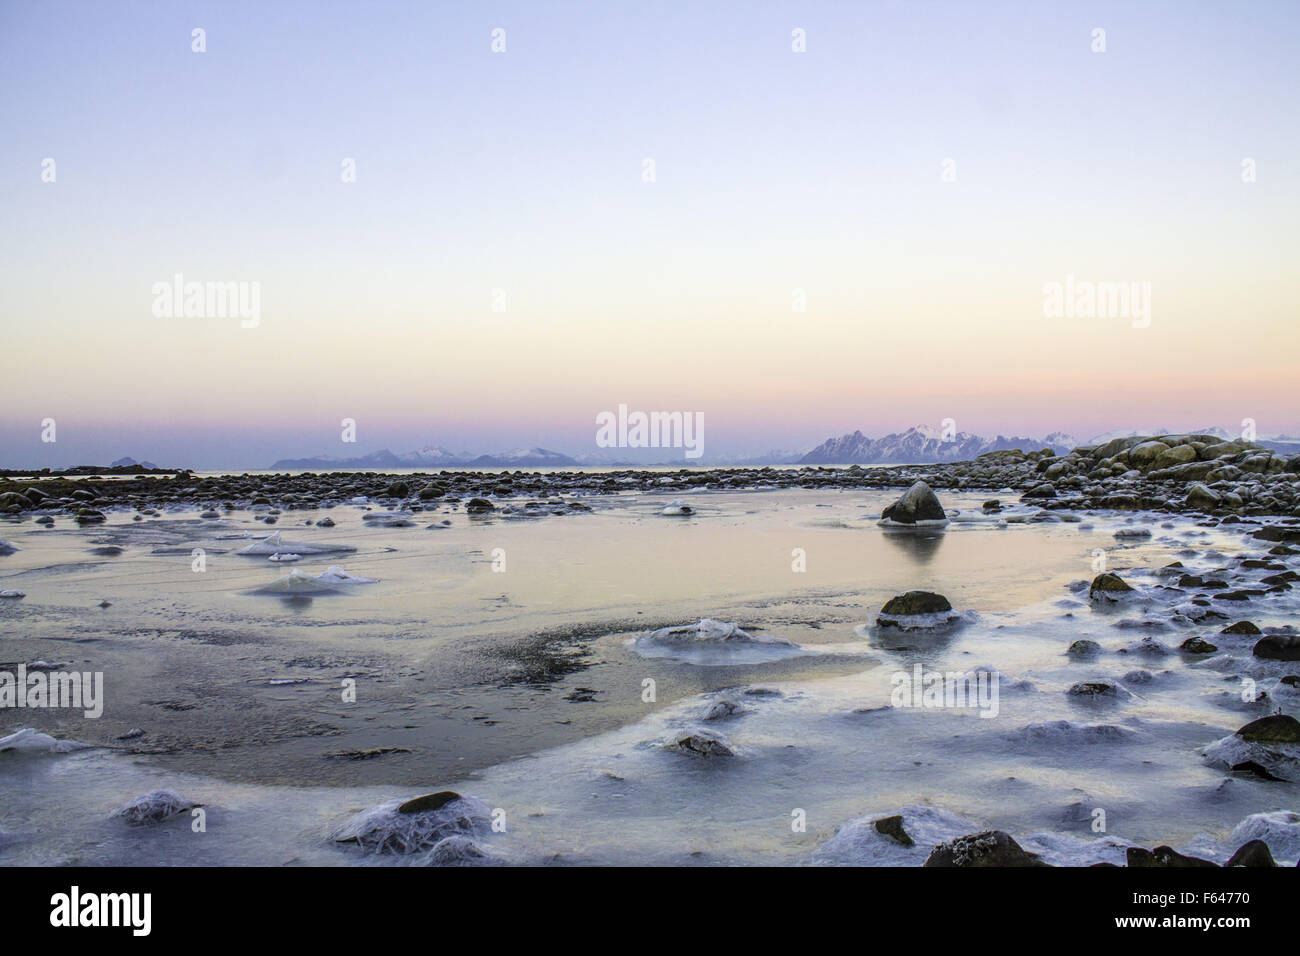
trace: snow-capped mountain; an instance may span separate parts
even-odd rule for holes
[[[434,445],[415,451],[396,454],[387,449],[352,458],[337,458],[329,456],[278,460],[271,466],[271,470],[372,470],[402,468],[483,468],[516,467],[524,468],[573,466],[578,463],[569,456],[542,448],[522,449],[505,453],[472,457],[465,453],[455,454]]]
[[[798,464],[922,463],[967,460],[989,451],[1019,449],[1026,451],[1049,448],[1062,455],[1076,446],[1074,439],[1058,431],[1042,439],[999,435],[990,439],[960,431],[945,440],[941,430],[928,426],[917,426],[876,439],[869,438],[859,431],[826,441],[802,457]]]

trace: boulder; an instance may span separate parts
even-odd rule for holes
[[[934,492],[924,481],[917,481],[895,502],[884,509],[881,516],[882,522],[906,525],[914,525],[920,522],[938,522],[947,523],[947,515]]]
[[[1153,851],[1140,847],[1128,847],[1126,854],[1128,867],[1164,867],[1168,868],[1217,867],[1214,862],[1199,858],[1181,855],[1168,846],[1158,846]]]
[[[1232,856],[1224,866],[1229,867],[1276,867],[1277,865],[1272,856],[1267,844],[1262,840],[1256,839],[1243,844]]]
[[[1034,855],[1027,852],[1008,834],[1002,831],[992,830],[960,837],[934,847],[923,867],[1029,867],[1048,866]]]
[[[1221,497],[1215,492],[1202,483],[1197,482],[1187,490],[1186,501],[1188,507],[1200,510],[1209,511],[1219,507],[1221,503]]]
[[[1236,735],[1247,742],[1268,743],[1300,743],[1300,722],[1293,717],[1283,714],[1273,714],[1250,722],[1237,730]]]
[[[944,596],[931,592],[915,590],[890,599],[882,608],[880,613],[891,617],[924,614],[934,614],[952,611],[951,603]]]
[[[1113,572],[1106,572],[1097,576],[1091,583],[1089,590],[1090,599],[1102,598],[1113,599],[1120,594],[1134,591],[1134,589]]]
[[[1170,446],[1164,442],[1152,440],[1138,444],[1129,450],[1129,462],[1132,467],[1140,471],[1146,471],[1151,469],[1160,455],[1169,450]]]
[[[1254,646],[1252,652],[1255,657],[1272,660],[1293,661],[1300,661],[1300,637],[1289,635],[1270,635],[1260,639]]]

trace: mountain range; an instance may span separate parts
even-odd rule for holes
[[[500,454],[472,456],[466,453],[457,454],[435,446],[401,454],[394,453],[387,449],[352,458],[337,458],[326,456],[296,459],[280,459],[272,465],[272,470],[373,470],[400,468],[452,468],[471,469],[512,467],[529,468],[569,467],[580,465],[575,459],[561,453],[541,448],[523,449]]]
[[[1119,430],[1093,437],[1084,443],[1061,431],[1038,437],[999,435],[989,438],[962,431],[946,436],[934,426],[916,426],[873,439],[858,431],[829,439],[808,451],[773,451],[763,455],[712,456],[688,463],[669,458],[655,462],[629,460],[616,449],[577,457],[538,447],[493,454],[456,453],[435,445],[399,454],[386,449],[355,457],[341,458],[326,456],[277,460],[271,470],[381,470],[427,468],[481,469],[488,468],[565,468],[602,467],[638,468],[653,465],[688,465],[709,467],[781,465],[915,464],[968,460],[986,452],[1011,449],[1032,450],[1048,448],[1061,455],[1082,444],[1095,445],[1122,436],[1173,434],[1181,430],[1159,427]],[[1300,439],[1281,434],[1273,438],[1260,437],[1257,443],[1283,453],[1300,453]],[[1189,432],[1212,435],[1228,440],[1239,436],[1216,426]]]
[[[947,437],[938,429],[927,426],[915,426],[904,431],[873,439],[858,431],[827,440],[801,457],[797,464],[914,464],[968,460],[986,452],[1010,449],[1033,450],[1050,447],[1058,454],[1064,454],[1077,445],[1073,438],[1059,431],[1040,439],[1020,436],[986,438],[964,432],[957,432]]]

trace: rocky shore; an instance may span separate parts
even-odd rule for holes
[[[963,462],[893,467],[775,467],[598,471],[446,471],[401,475],[361,472],[197,476],[191,473],[105,478],[58,473],[0,479],[0,514],[64,513],[86,524],[102,520],[102,508],[128,507],[142,511],[184,504],[219,510],[258,509],[289,510],[325,507],[363,496],[388,506],[416,510],[430,505],[474,500],[474,509],[483,514],[499,508],[531,507],[557,513],[583,509],[579,503],[562,499],[630,492],[678,493],[693,490],[906,488],[921,479],[934,489],[979,490],[1015,495],[1049,510],[1111,509],[1201,513],[1218,516],[1300,516],[1300,455],[1281,455],[1255,443],[1187,434],[1121,438],[1096,446],[1081,446],[1061,456],[1049,450],[997,450]]]

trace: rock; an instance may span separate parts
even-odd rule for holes
[[[1101,696],[1118,697],[1118,689],[1116,685],[1109,681],[1078,682],[1071,686],[1067,692],[1070,696],[1087,697],[1097,697]]]
[[[882,522],[913,526],[919,522],[938,522],[947,523],[947,515],[936,495],[924,481],[917,481],[895,502],[884,509],[881,516]]]
[[[1021,496],[1022,499],[1044,499],[1055,498],[1057,494],[1055,487],[1051,484],[1046,482],[1037,485],[1024,492]]]
[[[466,506],[466,511],[471,514],[482,513],[487,513],[496,510],[494,505],[487,499],[480,497],[472,497]]]
[[[1153,440],[1140,443],[1129,449],[1129,462],[1132,467],[1140,471],[1146,471],[1152,468],[1160,455],[1170,449],[1169,445],[1163,442]]]
[[[1300,743],[1300,721],[1293,717],[1283,714],[1273,714],[1250,722],[1236,731],[1236,735],[1245,741],[1263,743]]]
[[[1079,639],[1070,644],[1066,652],[1070,657],[1082,658],[1093,657],[1102,652],[1102,647],[1098,642],[1088,639]]]
[[[893,840],[903,846],[914,846],[914,840],[906,832],[903,826],[903,818],[900,814],[874,820],[873,827],[879,833]]]
[[[330,517],[326,516],[317,522],[317,527],[334,527],[335,523]]]
[[[1183,444],[1170,447],[1156,456],[1152,464],[1153,469],[1164,469],[1196,461],[1197,457],[1197,450],[1190,444]]]
[[[916,590],[891,598],[882,608],[880,614],[892,617],[922,614],[936,614],[952,611],[951,603],[944,596],[931,592]]]
[[[669,743],[669,748],[696,756],[707,757],[723,756],[728,757],[735,756],[734,750],[722,735],[704,731],[688,732],[677,734]]]
[[[1089,599],[1095,599],[1099,597],[1112,600],[1119,594],[1135,590],[1113,572],[1106,572],[1097,576],[1091,583],[1089,590]]]
[[[937,846],[932,851],[923,865],[925,867],[1028,867],[1047,866],[1034,855],[1027,852],[1008,834],[1002,831],[991,830],[972,835],[963,836]]]
[[[1252,652],[1255,657],[1274,660],[1293,661],[1300,661],[1300,637],[1289,635],[1271,635],[1261,638],[1254,646]]]
[[[1213,653],[1217,651],[1218,647],[1198,637],[1187,638],[1179,647],[1186,652],[1196,654],[1202,654]]]
[[[1220,496],[1202,483],[1195,483],[1189,489],[1186,496],[1186,503],[1188,507],[1206,511],[1210,511],[1220,506],[1222,500]]]
[[[133,825],[148,825],[160,823],[178,814],[199,806],[170,790],[156,790],[139,797],[120,809],[116,815]]]
[[[397,812],[401,814],[410,814],[439,809],[451,801],[461,799],[461,795],[453,791],[448,790],[424,795],[403,802],[397,808]]]
[[[1263,840],[1255,839],[1240,846],[1224,866],[1229,867],[1276,867],[1277,865],[1272,856],[1267,844]]]
[[[1272,773],[1265,767],[1256,761],[1244,761],[1231,765],[1231,771],[1235,773],[1248,773],[1258,777],[1264,780],[1275,782],[1284,782],[1282,778],[1277,776]]]
[[[1224,628],[1220,633],[1230,635],[1247,635],[1249,636],[1260,635],[1262,632],[1254,623],[1244,619]]]
[[[391,482],[386,489],[385,494],[390,497],[404,498],[408,497],[410,492],[408,484],[404,481],[399,481]]]
[[[1126,854],[1128,867],[1165,867],[1169,868],[1218,867],[1215,863],[1209,860],[1181,855],[1168,846],[1158,846],[1153,851],[1140,847],[1129,847]]]

